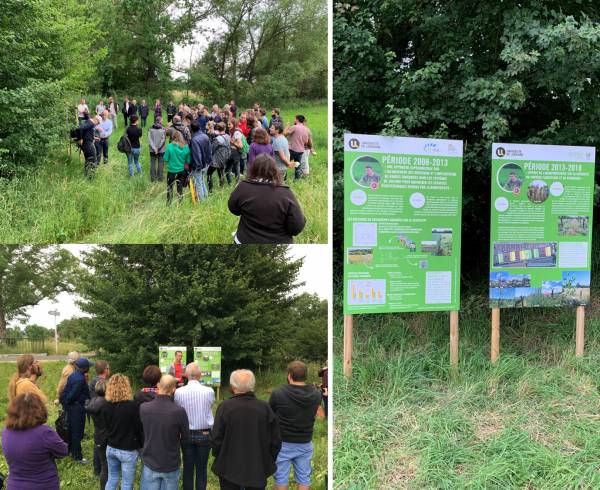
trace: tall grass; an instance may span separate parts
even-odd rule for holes
[[[92,489],[99,487],[99,481],[93,474],[93,466],[77,464],[68,457],[57,462],[62,490],[73,490]],[[313,437],[313,442],[315,450],[313,460],[313,488],[317,490],[325,490],[327,486],[327,422],[323,420],[317,420]],[[274,388],[286,382],[285,369],[277,371],[265,371],[257,374],[257,382],[256,395],[262,399],[267,399]],[[58,380],[64,363],[53,361],[42,362],[45,374],[39,379],[39,385],[50,400],[54,400]],[[3,388],[0,392],[0,422],[4,419],[8,402],[6,389],[9,380],[15,370],[15,363],[0,363],[0,384]],[[82,444],[84,457],[91,459],[93,448],[93,423],[86,423],[85,437]],[[218,479],[210,470],[213,459],[211,455],[208,466],[209,472],[208,490],[215,490],[219,488]],[[53,425],[58,413],[58,408],[50,402],[49,407],[49,425]],[[5,459],[0,451],[0,472],[6,475],[8,471]],[[135,489],[139,490],[141,467],[138,463]],[[317,382],[315,375],[318,367],[311,365],[309,369],[313,375],[311,382]],[[221,390],[221,399],[229,397],[228,390],[224,386]],[[269,478],[267,489],[274,488],[273,478]],[[138,380],[132,380],[132,384],[137,385]],[[218,403],[214,403],[213,412],[217,407]],[[292,477],[289,482],[294,486]],[[182,482],[180,477],[180,488],[182,488]]]
[[[181,205],[174,200],[172,206],[166,207],[166,183],[149,183],[149,156],[146,136],[148,126],[143,131],[141,160],[143,175],[129,178],[125,156],[116,150],[116,143],[124,130],[122,117],[118,116],[119,129],[111,135],[108,166],[101,165],[92,181],[83,178],[83,163],[74,149],[70,158],[66,153],[67,145],[56,150],[55,157],[42,162],[36,162],[36,172],[25,173],[24,177],[0,181],[0,235],[4,242],[35,243],[230,243],[239,219],[228,211],[227,200],[233,187],[217,188],[214,194],[206,201],[193,206],[187,188]],[[292,121],[295,114],[303,112],[313,133],[317,154],[310,159],[311,175],[297,182],[292,181],[293,171],[289,172],[288,183],[297,197],[307,218],[306,229],[295,239],[299,243],[324,243],[327,237],[327,112],[325,104],[286,108],[282,113],[285,121]],[[97,101],[91,99],[87,104],[92,108]]]
[[[599,421],[600,321],[597,307],[587,309],[586,356],[582,359],[574,358],[574,309],[502,310],[501,354],[496,366],[489,363],[490,315],[486,298],[464,297],[460,320],[460,373],[454,377],[449,368],[448,337],[448,315],[443,313],[355,316],[355,351],[353,376],[347,381],[341,373],[342,331],[341,313],[334,320],[335,380],[334,480],[336,489],[450,488],[455,489],[545,489],[600,488],[600,440]]]

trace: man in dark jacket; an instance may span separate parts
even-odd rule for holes
[[[167,130],[167,134],[169,137],[169,142],[172,142],[172,136],[174,131],[179,131],[183,137],[185,141],[189,144],[191,140],[191,136],[190,131],[188,127],[182,123],[182,118],[176,114],[173,119],[173,124]]]
[[[60,402],[67,414],[69,430],[69,452],[74,460],[81,463],[87,464],[88,460],[84,459],[82,454],[81,441],[83,439],[85,427],[85,403],[90,397],[89,389],[86,379],[86,375],[89,370],[90,364],[86,358],[80,358],[75,363],[76,369],[69,377],[60,397]]]
[[[290,470],[291,465],[294,469],[294,477],[299,490],[309,490],[311,482],[311,462],[313,453],[312,436],[316,413],[322,401],[322,394],[315,386],[306,384],[308,373],[307,365],[300,361],[293,361],[288,365],[287,372],[288,384],[275,389],[270,397],[269,404],[279,419],[282,437],[282,446],[276,461],[277,468],[274,478],[277,490],[287,490]]]
[[[211,470],[219,477],[221,490],[240,490],[243,486],[246,490],[265,489],[267,479],[276,469],[275,462],[281,446],[281,438],[278,420],[267,403],[256,398],[254,393],[255,381],[254,374],[248,370],[235,370],[230,377],[230,385],[234,395],[220,404],[217,410],[213,428],[210,436],[214,462]]]
[[[130,121],[132,116],[137,116],[138,109],[137,100],[135,99],[134,98],[131,104],[130,103],[128,115]]]
[[[121,111],[123,115],[124,119],[124,127],[126,128],[128,125],[128,119],[131,112],[131,105],[132,105],[127,96],[124,99]],[[135,114],[135,110],[133,113]]]
[[[188,419],[185,409],[176,404],[172,398],[176,388],[177,382],[176,378],[168,374],[161,377],[156,398],[140,406],[140,417],[143,425],[144,439],[144,445],[141,454],[143,466],[141,482],[141,488],[178,488],[181,459],[180,454],[180,447],[189,443],[190,435]]]
[[[102,119],[100,116],[95,116],[90,118],[88,114],[86,113],[79,127],[80,140],[78,142],[84,155],[84,174],[90,178],[96,166],[96,159],[95,135],[96,137],[95,128],[96,126],[101,123]]]
[[[142,99],[141,103],[138,108],[139,115],[141,119],[141,126],[143,129],[146,125],[146,121],[149,113],[149,108],[145,100],[146,99]]]
[[[201,130],[199,122],[196,120],[191,123],[190,127],[192,132],[192,138],[190,144],[190,174],[194,182],[196,194],[199,200],[208,198],[208,191],[206,185],[206,175],[208,168],[212,161],[212,151],[209,137]]]
[[[174,104],[172,100],[170,100],[168,105],[167,107],[167,111],[168,123],[172,123],[173,118],[177,112],[177,108]]]
[[[107,382],[105,378],[97,378],[94,384],[93,397],[85,403],[85,411],[91,416],[94,424],[94,472],[100,476],[100,489],[104,490],[108,477],[108,470],[106,453],[107,441],[107,432],[105,424],[101,414],[103,408],[108,403],[105,398],[106,384]],[[99,467],[96,473],[96,463]],[[107,361],[98,361],[102,363]]]

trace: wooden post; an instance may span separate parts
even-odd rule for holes
[[[576,308],[576,357],[582,357],[584,354],[584,342],[585,336],[584,332],[585,316],[585,308],[582,304]]]
[[[352,359],[353,337],[353,315],[344,315],[344,326],[343,349],[343,373],[346,378],[350,377],[352,373]]]
[[[450,311],[450,365],[453,370],[456,370],[458,366],[459,354],[459,349],[458,344],[459,340],[458,323],[459,315],[458,311]]]
[[[217,401],[221,400],[220,399],[220,386],[217,386]]]
[[[500,347],[500,308],[492,308],[492,322],[491,345],[491,362],[494,363],[497,361],[499,355]]]

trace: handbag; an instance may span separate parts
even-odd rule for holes
[[[57,418],[55,424],[56,431],[59,436],[64,442],[68,444],[70,439],[69,434],[69,430],[67,417],[67,413],[61,409]]]

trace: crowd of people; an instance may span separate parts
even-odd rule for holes
[[[132,490],[136,477],[137,460],[141,460],[141,490],[177,490],[183,465],[183,490],[206,489],[208,476],[207,471],[210,451],[213,455],[212,472],[218,477],[221,490],[264,489],[268,478],[273,476],[277,490],[287,489],[291,467],[299,490],[310,489],[313,451],[312,439],[315,417],[323,415],[322,401],[328,390],[307,383],[308,369],[305,363],[295,360],[287,366],[287,383],[273,390],[268,402],[258,399],[254,393],[256,381],[252,371],[243,368],[233,371],[229,379],[232,397],[219,403],[213,418],[214,390],[200,383],[202,372],[196,362],[172,367],[165,375],[157,365],[148,365],[142,375],[144,386],[134,394],[128,377],[119,373],[111,374],[109,363],[98,359],[94,364],[95,377],[89,379],[90,361],[73,351],[61,374],[54,403],[62,405],[69,429],[60,435],[48,425],[48,399],[36,383],[43,371],[41,364],[30,355],[21,355],[17,361],[17,371],[10,382],[8,390],[9,403],[5,427],[2,433],[2,446],[9,470],[7,490],[59,490],[60,480],[55,460],[69,455],[76,463],[89,464],[83,456],[82,445],[87,417],[93,421],[93,465],[101,490],[121,489]],[[327,372],[319,372],[326,383]]]
[[[294,169],[294,180],[308,176],[310,170],[309,157],[315,153],[312,135],[304,115],[296,114],[293,124],[284,124],[279,108],[273,108],[269,119],[266,110],[257,103],[251,108],[240,112],[234,100],[220,107],[216,104],[210,109],[202,104],[190,106],[182,102],[177,107],[171,99],[166,107],[167,125],[163,124],[163,109],[160,101],[156,99],[153,110],[153,124],[148,128],[146,137],[150,159],[149,176],[151,182],[167,182],[166,201],[170,205],[175,191],[180,202],[183,197],[183,189],[189,186],[193,202],[207,199],[214,188],[214,173],[220,187],[234,183],[238,184],[231,194],[228,204],[230,212],[240,217],[240,223],[234,237],[235,243],[290,243],[304,228],[306,221],[295,195],[286,184],[289,169]],[[77,109],[78,127],[75,135],[84,156],[84,172],[90,177],[101,161],[108,165],[109,139],[117,125],[117,113],[122,112],[125,131],[118,145],[119,150],[126,154],[129,176],[142,175],[143,171],[140,161],[143,136],[150,110],[145,100],[138,104],[136,99],[125,98],[121,107],[111,96],[106,106],[101,99],[95,107],[95,114],[91,115],[85,99],[81,99]]]

